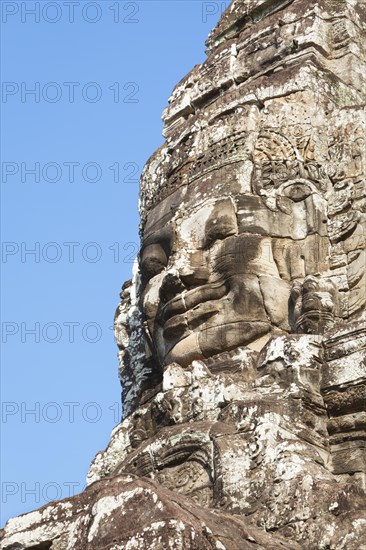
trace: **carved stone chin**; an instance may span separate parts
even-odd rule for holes
[[[141,245],[131,281],[124,285],[114,323],[119,352],[124,418],[113,432],[107,449],[97,454],[88,473],[89,488],[76,500],[42,511],[43,532],[37,523],[39,516],[8,525],[3,549],[48,548],[55,550],[83,549],[202,550],[299,549],[366,550],[366,385],[365,164],[365,65],[366,3],[360,0],[233,0],[207,41],[208,57],[177,85],[163,114],[165,143],[153,154],[143,170],[140,195]]]

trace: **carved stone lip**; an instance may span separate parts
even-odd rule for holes
[[[221,282],[212,283],[200,286],[193,289],[185,291],[171,300],[163,307],[159,316],[163,325],[168,321],[174,317],[192,310],[197,306],[206,302],[219,300],[224,297],[227,292],[227,288],[225,282],[219,281]]]
[[[192,309],[187,312],[170,317],[164,324],[164,338],[169,339],[173,339],[179,337],[179,339],[186,336],[195,329],[210,319],[220,311],[220,304],[219,300],[210,301],[200,303]]]
[[[165,323],[163,329],[163,334],[164,338],[169,340],[174,339],[178,337],[180,338],[184,336],[187,331],[188,333],[188,326],[186,316],[185,314],[178,314],[168,319]]]

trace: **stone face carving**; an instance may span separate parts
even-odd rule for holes
[[[183,192],[178,189],[147,213],[142,235],[141,264],[141,309],[144,313],[152,352],[160,366],[175,361],[183,365],[246,345],[259,346],[272,334],[291,331],[289,303],[292,283],[300,284],[308,274],[328,271],[330,244],[327,232],[327,212],[326,191],[329,179],[319,180],[311,167],[305,167],[297,158],[301,154],[282,136],[274,131],[259,134],[255,143],[249,131],[255,120],[260,124],[260,111],[256,106],[242,112],[241,126],[249,126],[239,145],[233,136],[231,147],[222,156],[217,168],[208,165],[209,180],[202,167]],[[238,117],[236,110],[231,119],[226,113],[221,128],[218,122],[197,133],[197,155],[211,155],[211,141],[218,139],[222,147],[222,132],[231,133]],[[313,297],[312,308],[321,311],[322,322],[311,332],[322,333],[335,309],[327,303],[319,288],[317,295],[319,305],[315,306]],[[308,278],[302,293],[303,314],[310,319],[309,282]],[[252,156],[253,161],[238,161],[239,157]],[[228,175],[224,174],[223,163],[229,163]],[[215,117],[221,120],[220,111]],[[223,146],[227,149],[227,137]],[[204,139],[207,143],[199,146]]]
[[[40,515],[6,527],[3,549],[24,548],[49,543],[49,548],[221,548],[291,548],[343,550],[366,550],[366,500],[365,227],[365,44],[366,5],[358,0],[234,0],[207,41],[208,58],[176,86],[164,115],[166,143],[149,159],[140,181],[141,249],[131,281],[124,286],[115,319],[125,419],[113,431],[108,448],[97,455],[88,474],[89,489],[73,500],[46,508]],[[71,510],[68,520],[60,527],[62,506]],[[152,513],[139,515],[147,505]],[[37,520],[47,527],[38,532]],[[118,519],[118,511],[126,520],[125,524]]]

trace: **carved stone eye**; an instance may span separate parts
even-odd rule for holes
[[[218,203],[215,208],[209,219],[207,220],[205,228],[205,237],[204,246],[208,247],[217,240],[222,240],[231,235],[236,234],[238,230],[235,210],[231,200],[223,200]]]
[[[235,233],[235,228],[233,228],[232,220],[230,218],[226,218],[222,217],[216,225],[212,224],[207,232],[205,242],[206,246],[209,245],[217,240],[221,240]]]

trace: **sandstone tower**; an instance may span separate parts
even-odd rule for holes
[[[193,69],[174,89],[164,116],[166,143],[150,158],[143,172],[140,191],[141,249],[132,280],[124,285],[114,323],[119,352],[125,418],[113,431],[108,448],[96,456],[88,475],[89,487],[81,494],[9,521],[2,535],[3,550],[80,550],[251,549],[366,550],[366,508],[365,219],[365,45],[366,5],[364,0],[234,0],[207,41],[207,61]]]

